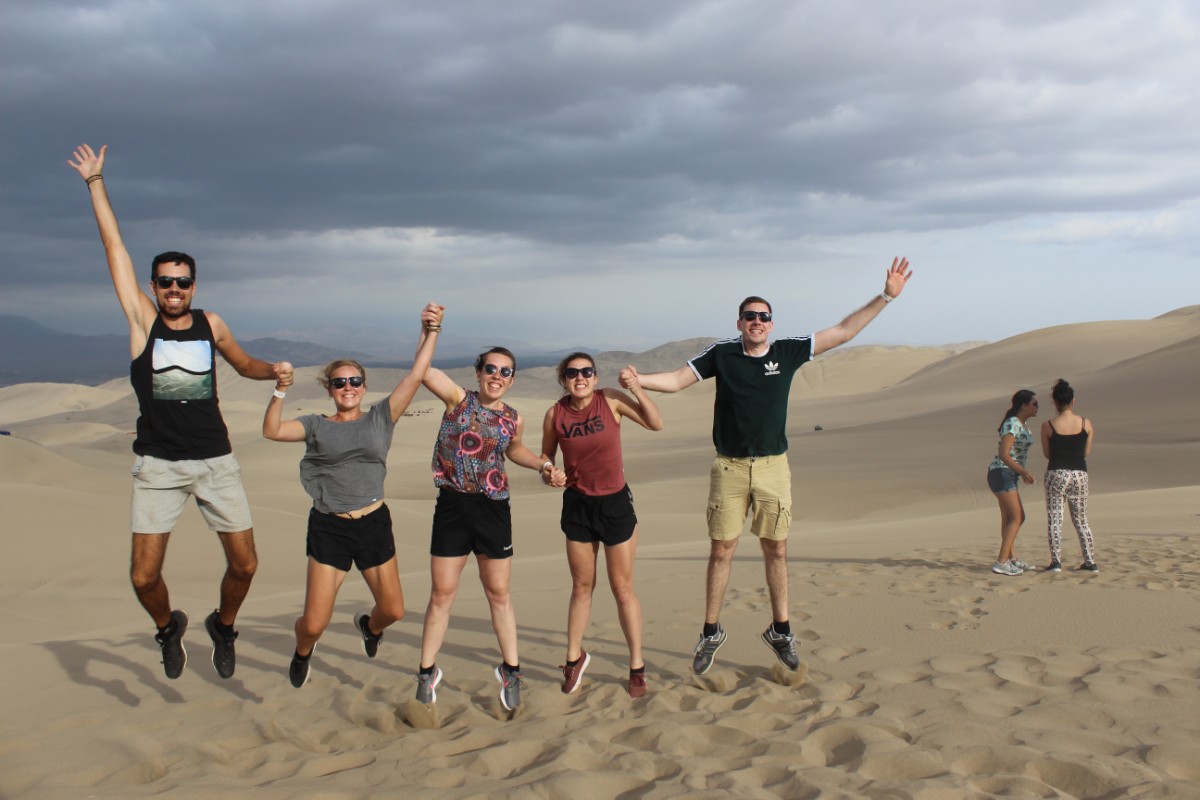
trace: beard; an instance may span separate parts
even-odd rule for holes
[[[167,304],[161,301],[157,302],[158,311],[161,316],[166,319],[177,319],[190,314],[190,299],[181,296],[181,300],[180,304],[176,306]]]

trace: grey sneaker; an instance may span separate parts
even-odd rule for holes
[[[716,633],[709,637],[701,636],[694,650],[693,667],[694,674],[704,674],[711,668],[716,653],[725,642],[727,638],[727,634],[722,627],[718,624]]]
[[[520,692],[523,684],[521,671],[510,671],[502,664],[495,668],[494,673],[500,685],[499,698],[504,708],[509,711],[515,710],[521,703]]]
[[[1005,563],[996,562],[991,566],[991,571],[999,575],[1014,576],[1022,574],[1022,570],[1010,561]]]
[[[362,640],[362,648],[365,655],[369,658],[374,658],[378,651],[379,644],[383,637],[383,633],[376,635],[371,632],[369,626],[369,614],[364,612],[355,616],[354,621]]]
[[[1034,568],[1030,565],[1018,559],[1012,559],[1009,563],[1015,566],[1022,571],[1033,571]]]
[[[427,705],[436,702],[436,689],[442,680],[443,674],[441,670],[435,665],[432,673],[428,674],[422,674],[418,673],[416,677],[417,683],[416,700]]]
[[[234,674],[236,662],[234,643],[238,635],[237,630],[228,636],[221,633],[217,628],[218,616],[218,611],[214,610],[205,620],[205,627],[213,643],[212,662],[221,678],[228,679]]]
[[[800,661],[796,650],[793,633],[779,634],[774,631],[773,626],[769,626],[760,638],[772,649],[779,661],[790,670],[795,671],[800,667]]]
[[[310,677],[310,661],[315,649],[315,644],[313,649],[308,656],[301,656],[295,651],[289,667],[289,678],[292,686],[298,689],[303,687],[308,681]]]
[[[183,645],[183,637],[188,625],[189,618],[183,610],[173,610],[170,617],[175,624],[175,630],[170,635],[156,634],[155,638],[161,650],[165,674],[170,679],[176,679],[181,675],[187,659],[186,651]]]

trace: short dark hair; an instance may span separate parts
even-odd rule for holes
[[[762,297],[756,296],[749,296],[743,300],[739,306],[738,313],[740,316],[747,306],[753,303],[759,303],[767,305],[769,313],[774,313],[770,303]]]
[[[189,268],[190,276],[195,281],[196,269],[196,265],[195,261],[192,257],[185,253],[174,251],[168,251],[157,256],[153,259],[152,266],[151,281],[157,277],[159,264],[173,264],[178,263],[186,265]]]
[[[514,376],[517,370],[517,362],[514,354],[508,349],[503,347],[495,346],[480,354],[475,361],[475,372],[482,372],[487,355],[496,354],[504,355],[511,360]]]

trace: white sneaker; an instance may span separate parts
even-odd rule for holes
[[[1023,570],[1011,561],[1006,563],[995,562],[992,566],[992,572],[1002,575],[1011,576],[1016,576],[1022,574]]]

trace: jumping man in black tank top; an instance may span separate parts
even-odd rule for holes
[[[210,528],[218,532],[228,563],[220,588],[219,605],[204,622],[213,643],[213,663],[222,678],[231,677],[235,669],[234,622],[257,567],[250,513],[217,400],[215,349],[242,377],[291,384],[293,367],[286,362],[272,364],[249,356],[237,343],[222,319],[214,313],[190,309],[195,290],[195,262],[189,255],[173,252],[163,253],[153,260],[149,296],[138,287],[133,263],[123,243],[102,175],[107,146],[97,153],[83,143],[67,162],[86,182],[116,293],[130,325],[131,379],[139,402],[140,414],[135,445],[131,579],[136,595],[159,629],[156,635],[168,679],[180,677],[187,657],[182,641],[189,619],[181,609],[172,610],[162,571],[168,538],[189,496],[193,495]]]

